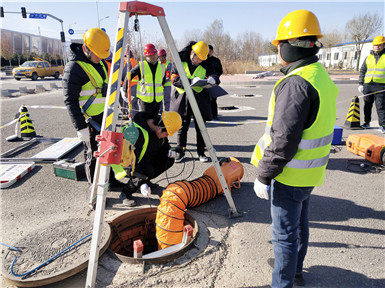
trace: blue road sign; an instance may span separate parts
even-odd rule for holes
[[[106,32],[106,29],[105,28],[101,28],[102,31]]]
[[[47,14],[37,13],[30,13],[29,16],[29,18],[40,19],[45,19],[47,18]]]
[[[73,29],[69,29],[68,32],[71,36],[72,35],[74,34],[74,30]]]

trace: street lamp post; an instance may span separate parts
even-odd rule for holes
[[[98,26],[100,29],[100,22],[110,17],[108,16],[107,16],[103,18],[98,20]]]

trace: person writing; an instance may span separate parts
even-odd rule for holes
[[[285,15],[278,27],[277,36],[271,43],[278,47],[278,55],[283,67],[281,71],[285,76],[275,84],[269,104],[268,116],[265,132],[256,145],[250,162],[257,167],[256,172],[257,176],[254,183],[254,191],[259,198],[268,200],[271,193],[272,241],[274,248],[274,266],[272,277],[271,287],[293,287],[293,284],[300,286],[306,285],[303,275],[303,265],[307,250],[309,238],[309,204],[311,192],[315,186],[319,186],[323,184],[331,146],[336,118],[336,101],[339,91],[323,67],[318,61],[317,53],[322,45],[318,40],[322,36],[318,19],[312,12],[305,10],[298,10]]]
[[[192,41],[185,47],[179,53],[186,75],[192,84],[201,79],[206,79],[209,84],[214,85],[219,83],[219,79],[212,67],[207,61],[209,50],[208,45],[203,41],[198,42]],[[177,135],[177,144],[181,152],[174,161],[178,163],[182,161],[185,157],[184,151],[187,143],[187,134],[193,113],[177,69],[175,65],[173,65],[171,76],[171,80],[173,87],[171,95],[170,110],[178,112],[182,117],[182,126]],[[203,87],[197,86],[193,86],[192,89],[201,114],[204,121],[210,121],[212,116],[211,113],[210,98],[209,94]],[[197,148],[198,159],[202,162],[207,162],[210,160],[205,155],[205,144],[201,133],[194,116],[196,134]]]

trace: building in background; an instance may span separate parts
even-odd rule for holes
[[[327,68],[340,69],[347,69],[351,70],[356,69],[357,61],[357,52],[355,42],[348,42],[346,43],[342,43],[330,48],[326,47],[321,48],[317,56],[319,57],[319,61],[323,66]],[[277,54],[270,55],[262,55],[258,57],[258,64],[265,67],[269,67],[280,64],[280,62]],[[367,39],[363,45],[360,59],[359,68],[360,68],[363,62],[373,48],[372,39]]]

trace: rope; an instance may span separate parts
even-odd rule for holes
[[[15,263],[17,259],[17,257],[16,255],[12,263],[10,270],[13,276],[20,277],[22,277],[28,275],[46,265],[65,252],[74,246],[88,237],[92,235],[93,234],[88,234],[79,240],[62,251],[58,253],[54,256],[49,259],[35,268],[34,268],[31,270],[22,274],[17,274],[13,272],[13,268]]]

